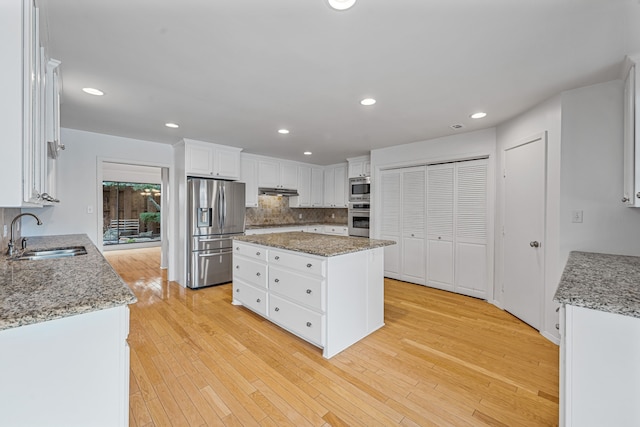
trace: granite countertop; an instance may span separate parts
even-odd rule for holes
[[[554,298],[555,302],[640,318],[640,257],[584,252],[571,252]]]
[[[88,254],[73,257],[53,259],[15,261],[7,259],[6,255],[0,255],[0,330],[12,328],[128,304],[136,302],[135,296],[86,235],[61,235],[61,236],[28,237],[28,250],[81,245],[86,247]]]
[[[278,233],[242,236],[234,237],[234,240],[261,245],[326,257],[337,256],[360,251],[364,251],[396,244],[396,241],[386,240],[380,240],[358,237],[337,236],[300,232],[289,232],[287,233]]]
[[[296,227],[301,227],[324,226],[331,226],[346,227],[348,224],[328,223],[290,223],[286,224],[273,224],[251,225],[247,225],[244,229],[260,229],[273,228]]]

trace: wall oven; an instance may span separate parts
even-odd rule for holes
[[[369,203],[370,197],[370,177],[359,177],[355,178],[349,178],[349,202],[354,203]]]
[[[369,203],[350,203],[348,213],[348,228],[350,236],[363,237],[369,237],[370,211],[370,207]]]

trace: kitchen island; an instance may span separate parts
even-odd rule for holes
[[[561,337],[560,359],[560,426],[640,426],[640,313],[640,257],[582,252],[571,252],[554,299],[561,304],[559,329]]]
[[[323,349],[323,357],[330,358],[376,330],[384,326],[384,286],[383,267],[384,247],[396,243],[388,240],[378,240],[355,237],[332,236],[301,232],[291,232],[235,237],[233,248],[233,304],[244,306],[303,339]]]
[[[129,329],[129,305],[137,299],[86,235],[66,235],[28,238],[28,249],[47,249],[74,246],[85,246],[87,254],[55,259],[23,260],[8,260],[5,255],[0,257],[0,369],[0,425],[15,426],[52,425],[77,426],[128,426],[129,350],[126,340]]]

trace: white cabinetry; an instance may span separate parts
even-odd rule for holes
[[[243,155],[241,157],[241,176],[240,180],[245,183],[245,207],[258,207],[258,162],[256,159]]]
[[[347,186],[347,168],[346,164],[339,164],[326,167],[324,171],[324,207],[337,207],[341,208],[348,207]]]
[[[560,425],[568,427],[631,426],[640,426],[640,369],[637,364],[640,359],[640,319],[633,317],[568,305],[564,305],[561,311],[560,322],[561,326],[560,403]]]
[[[370,176],[370,156],[359,156],[361,157],[351,158],[347,159],[348,163],[348,178],[361,177],[366,177]]]
[[[626,72],[624,78],[624,111],[623,115],[624,121],[624,162],[623,171],[624,175],[623,186],[624,184],[622,202],[629,207],[640,207],[640,135],[638,129],[640,129],[640,88],[640,54],[627,57],[626,66]]]
[[[324,227],[323,225],[323,234],[329,235],[348,236],[348,227],[346,226],[329,225],[325,225]]]
[[[323,207],[323,184],[324,172],[323,168],[303,164],[298,166],[298,183],[297,188],[299,196],[289,198],[289,207]]]
[[[311,207],[322,207],[324,198],[324,169],[319,167],[311,167]]]
[[[258,166],[258,181],[259,187],[297,189],[298,185],[298,171],[297,166],[295,163],[283,161],[279,161],[275,159],[260,159]]]
[[[53,67],[49,63],[40,30],[39,10],[34,5],[33,0],[8,0],[3,2],[0,18],[0,53],[3,58],[3,64],[0,68],[0,121],[3,131],[3,158],[7,159],[0,169],[0,179],[4,189],[0,194],[0,206],[6,207],[41,206],[48,203],[48,199],[42,197],[42,193],[51,193],[55,187],[55,169],[49,170],[48,166],[53,166],[47,155],[47,134],[46,129],[50,126],[56,129],[59,125],[59,115],[46,116],[55,112],[47,107],[50,101],[57,101],[57,86],[52,85],[51,90],[47,90],[46,83],[55,81],[50,75],[55,72],[59,62]],[[51,155],[57,154],[57,142]]]
[[[250,243],[234,241],[234,267],[233,290],[233,305],[243,305],[303,339],[323,349],[323,356],[328,359],[384,325],[384,308],[382,258],[383,254],[382,248],[331,257],[323,257],[267,247]],[[263,274],[265,264],[267,275],[265,287]],[[241,270],[247,273],[238,274]],[[266,254],[266,264],[263,258]]]
[[[0,413],[0,426],[128,426],[129,402],[129,347],[126,341],[129,329],[129,307],[121,306],[0,331],[0,398],[2,409]]]
[[[198,176],[231,180],[239,180],[241,168],[240,161],[240,154],[242,150],[239,148],[192,140],[184,139],[185,149],[186,172],[188,176]]]

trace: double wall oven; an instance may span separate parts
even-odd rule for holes
[[[348,221],[349,236],[365,237],[369,237],[370,211],[370,177],[349,178],[349,198]]]

